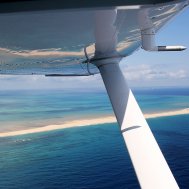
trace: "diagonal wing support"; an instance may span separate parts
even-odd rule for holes
[[[92,63],[98,67],[106,88],[108,94],[116,117],[121,129],[122,134],[128,150],[131,160],[141,188],[146,189],[177,189],[179,188],[171,171],[155,139],[130,89],[127,84],[126,80],[119,66],[120,58],[118,53],[116,52],[117,36],[116,28],[114,26],[116,19],[117,13],[116,9],[112,9],[104,11],[97,11],[95,15],[95,56]]]
[[[99,69],[105,85],[108,94],[113,107],[114,112],[121,129],[122,134],[128,150],[131,160],[141,188],[146,189],[170,189],[177,189],[179,188],[165,159],[150,129],[132,93],[132,92],[128,86],[126,81],[120,68],[118,63],[110,62],[112,63],[99,66]]]

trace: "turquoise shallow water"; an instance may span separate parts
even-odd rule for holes
[[[107,115],[113,115],[112,109],[108,98],[106,92],[69,92],[58,90],[48,91],[0,91],[0,131],[2,131],[26,128],[44,126],[50,124],[60,124],[66,120],[75,120],[84,118],[89,117]],[[176,89],[170,92],[171,89],[161,89],[157,90],[153,89],[147,90],[134,90],[137,99],[144,113],[160,112],[181,109],[189,107],[189,98],[188,89],[184,89],[180,90]]]
[[[97,115],[97,116],[112,113],[112,112],[107,96],[103,93],[99,92],[99,93],[81,93],[58,91],[56,91],[12,91],[0,92],[0,120],[1,124],[0,129],[9,129],[16,127],[20,128],[24,127],[25,128],[43,126],[51,123],[55,124],[62,123],[63,121],[68,119],[75,120],[75,119],[89,117]]]
[[[119,189],[126,188],[139,188],[132,166],[117,124],[106,124],[87,127],[82,127],[66,129],[55,131],[17,136],[12,137],[0,138],[0,188],[25,188],[32,188],[36,189],[40,188],[64,188],[68,189],[111,188]],[[38,126],[37,123],[43,124],[71,116],[77,118],[80,116],[101,115],[113,113],[106,95],[102,92],[85,94],[81,93],[62,93],[62,91],[45,91],[41,92],[37,91],[19,91],[15,92],[7,91],[5,92],[0,92],[0,102],[1,106],[0,122],[2,128],[7,126],[12,128],[11,122],[17,126],[21,123],[25,128],[27,123],[29,128],[34,125]],[[189,115],[176,116],[157,118],[148,120],[150,126],[171,168],[181,188],[187,189],[189,185],[189,147],[188,143],[189,135]],[[180,109],[189,107],[189,99],[188,90],[178,94],[178,90],[169,94],[170,89],[162,89],[159,93],[152,91],[135,91],[140,104],[144,112],[176,109]]]

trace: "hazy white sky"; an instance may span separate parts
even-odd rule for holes
[[[122,61],[121,66],[128,81],[130,86],[139,87],[171,86],[189,86],[189,49],[182,52],[146,52],[141,49],[130,56],[126,58]],[[53,88],[66,89],[95,90],[104,88],[100,75],[97,75],[89,77],[77,77],[53,78],[42,76],[0,76],[0,90],[13,89],[49,89]],[[156,40],[159,45],[183,45],[189,47],[189,9],[187,9],[180,14],[164,27],[158,34]]]

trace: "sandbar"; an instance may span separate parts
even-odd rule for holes
[[[147,119],[152,118],[164,117],[173,116],[180,115],[189,114],[189,108],[185,108],[185,109],[170,111],[166,112],[153,113],[149,114],[145,114],[145,118]]]
[[[7,137],[21,135],[36,133],[43,132],[51,131],[61,129],[76,127],[79,127],[93,125],[111,123],[115,123],[116,121],[115,116],[107,116],[103,117],[95,118],[82,119],[80,120],[66,121],[62,124],[56,125],[49,125],[36,128],[35,128],[20,130],[6,132],[2,132],[0,133],[0,137]],[[161,117],[170,116],[181,115],[185,114],[189,114],[189,108],[187,108],[185,109],[172,111],[156,113],[146,114],[144,114],[145,118],[148,119]]]

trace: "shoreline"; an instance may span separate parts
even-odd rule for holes
[[[176,110],[164,112],[154,113],[148,114],[150,113],[144,114],[144,115],[146,119],[155,118],[162,117],[166,117],[180,115],[189,114],[189,108],[184,108],[186,109]]]
[[[36,128],[27,129],[12,131],[4,132],[0,132],[0,137],[7,137],[21,135],[36,133],[44,132],[62,129],[77,127],[87,126],[101,124],[111,123],[115,123],[116,121],[115,116],[105,116],[107,117],[91,118],[83,119],[79,120],[67,121],[63,122],[63,124],[55,125],[51,125],[43,126]],[[144,114],[145,118],[148,119],[162,117],[174,116],[179,115],[189,114],[189,108],[185,108],[187,109],[176,110],[174,111],[162,112],[158,113]]]

